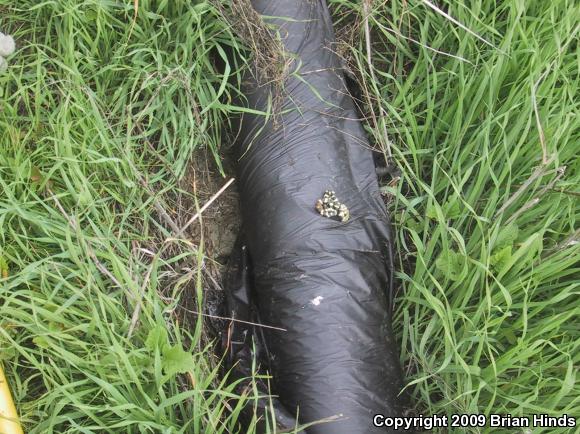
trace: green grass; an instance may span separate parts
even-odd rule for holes
[[[203,240],[177,240],[156,208],[164,208],[178,226],[190,216],[173,213],[195,209],[178,205],[193,198],[177,188],[196,149],[207,147],[217,153],[228,75],[220,75],[210,59],[224,55],[222,49],[236,41],[213,7],[204,3],[140,1],[139,18],[133,27],[133,3],[90,1],[0,1],[0,29],[14,35],[19,48],[7,73],[0,76],[0,252],[4,277],[0,282],[0,360],[6,369],[27,433],[98,432],[230,432],[236,419],[236,403],[226,404],[233,387],[221,384],[202,338],[201,320],[188,330],[178,328],[178,301],[202,292],[202,269],[205,261]],[[223,413],[228,404],[234,407],[233,417]]]
[[[234,109],[227,104],[239,71],[232,65],[221,74],[212,62],[240,44],[214,8],[205,2],[140,1],[136,24],[132,2],[0,0],[0,30],[14,35],[19,46],[7,72],[0,75],[0,267],[4,276],[0,281],[0,359],[9,378],[27,432],[180,432],[205,433],[234,432],[240,405],[231,387],[220,381],[198,319],[185,328],[177,313],[180,304],[195,296],[201,310],[206,256],[202,239],[176,240],[161,207],[178,226],[188,219],[176,212],[195,210],[195,197],[179,186],[190,162],[203,147],[218,155],[223,123]],[[417,413],[580,414],[578,303],[580,266],[578,149],[580,141],[578,29],[580,10],[573,1],[437,1],[437,5],[465,26],[469,32],[418,0],[375,1],[369,19],[375,81],[369,68],[363,30],[361,1],[331,0],[336,26],[347,26],[348,46],[343,48],[368,93],[378,123],[369,120],[368,132],[386,152],[385,130],[402,180],[383,187],[389,199],[400,253],[398,297],[394,322]]]
[[[355,44],[350,51],[351,64],[364,75],[371,100],[388,115],[381,120],[392,143],[393,161],[400,167],[402,179],[394,186],[384,186],[390,197],[400,253],[399,278],[402,285],[397,302],[394,326],[403,346],[402,360],[408,370],[409,389],[421,414],[498,413],[525,416],[538,413],[579,415],[580,411],[580,382],[577,377],[580,360],[580,333],[577,323],[580,312],[579,173],[580,120],[578,39],[580,10],[573,1],[437,1],[445,12],[490,43],[484,43],[419,0],[407,1],[378,2],[368,20],[373,44],[372,59],[377,80],[373,83],[366,55],[364,26],[355,30]],[[353,14],[362,15],[360,2],[335,1],[333,9],[339,23],[351,23]],[[387,143],[381,127],[369,130],[379,144]]]

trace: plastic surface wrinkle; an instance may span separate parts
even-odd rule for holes
[[[352,99],[345,84],[341,62],[332,49],[334,35],[327,6],[323,0],[252,0],[253,7],[278,36],[293,61],[281,91],[282,97],[278,115],[269,117],[246,113],[240,118],[238,177],[244,228],[227,289],[230,314],[237,318],[260,322],[269,327],[258,327],[234,321],[229,334],[229,354],[238,379],[250,374],[254,354],[262,360],[262,368],[272,374],[272,391],[280,398],[274,400],[279,427],[294,428],[296,414],[303,425],[326,418],[330,421],[306,427],[307,434],[361,434],[384,433],[386,429],[373,426],[373,415],[400,416],[404,408],[399,397],[402,387],[402,375],[399,364],[399,350],[392,336],[388,295],[392,280],[391,238],[387,214],[381,198],[372,153]],[[249,74],[243,82],[244,104],[253,110],[266,111],[274,88],[268,85],[260,86]],[[327,190],[333,191],[350,213],[348,220],[325,218],[316,209],[317,202]],[[270,403],[259,403],[261,414],[268,413]]]

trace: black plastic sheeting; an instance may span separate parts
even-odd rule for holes
[[[233,320],[226,338],[234,378],[241,379],[252,374],[254,355],[261,361],[261,369],[273,375],[271,387],[279,398],[273,401],[264,398],[257,406],[257,412],[267,420],[273,407],[279,428],[293,428],[297,418],[301,424],[327,420],[306,428],[307,434],[333,434],[384,433],[386,428],[377,428],[372,425],[373,415],[400,416],[404,408],[401,401],[402,375],[398,360],[399,350],[392,336],[388,295],[392,284],[392,244],[387,213],[381,198],[371,149],[345,82],[341,61],[332,50],[334,35],[327,5],[323,0],[253,0],[252,5],[279,37],[293,61],[283,86],[278,117],[244,113],[240,121],[237,148],[239,154],[238,177],[243,223],[243,236],[236,249],[227,286],[229,314],[238,320],[262,323],[263,327]],[[246,108],[266,112],[275,90],[273,85],[261,85],[249,74],[242,84]],[[332,190],[351,213],[348,221],[323,217],[314,207],[326,190]],[[239,387],[252,387],[247,379]],[[257,386],[267,390],[265,380]]]

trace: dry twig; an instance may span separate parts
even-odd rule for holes
[[[538,167],[536,169],[528,179],[521,186],[504,204],[496,213],[494,217],[497,218],[501,214],[522,195],[525,191],[533,182],[539,178],[543,177],[547,172],[547,166],[553,161],[555,157],[553,156],[549,158],[550,159]]]
[[[556,169],[557,176],[552,179],[549,184],[543,187],[540,191],[536,197],[526,203],[507,220],[506,225],[508,225],[512,222],[523,213],[534,206],[539,202],[546,192],[553,188],[557,181],[564,175],[566,167],[563,166]]]
[[[207,201],[191,219],[187,221],[185,225],[176,233],[176,237],[178,237],[194,222],[198,219],[201,215],[214,201],[218,199],[221,194],[233,183],[235,179],[231,178],[226,184]]]

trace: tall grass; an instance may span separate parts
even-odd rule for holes
[[[24,427],[29,433],[100,432],[172,432],[217,433],[233,431],[239,406],[227,404],[233,388],[219,381],[209,353],[200,341],[201,321],[192,330],[180,329],[175,311],[183,290],[191,287],[184,297],[203,293],[201,273],[206,260],[202,240],[173,240],[171,225],[179,225],[190,216],[176,214],[178,196],[187,194],[176,190],[194,151],[204,146],[217,153],[228,94],[227,81],[234,72],[228,63],[221,74],[213,63],[216,58],[225,63],[224,48],[237,43],[215,9],[205,2],[168,2],[146,1],[134,2],[61,0],[40,2],[0,0],[0,29],[14,36],[19,46],[7,72],[0,76],[0,262],[0,361],[7,372]]]
[[[578,45],[580,9],[575,2],[564,0],[552,1],[500,2],[481,0],[475,2],[437,1],[438,12],[425,0],[375,2],[369,16],[369,32],[365,32],[362,2],[336,0],[331,2],[341,38],[347,36],[347,58],[366,88],[366,112],[376,114],[369,122],[369,131],[384,151],[390,141],[394,162],[401,170],[401,181],[385,186],[398,236],[400,290],[396,308],[395,327],[403,349],[402,354],[417,412],[424,414],[497,413],[525,416],[539,413],[580,415],[580,383],[578,379],[580,333],[577,323],[580,312],[579,182],[580,118]],[[371,62],[377,82],[373,82],[366,48],[367,38],[372,42]],[[533,432],[554,432],[550,428]]]

